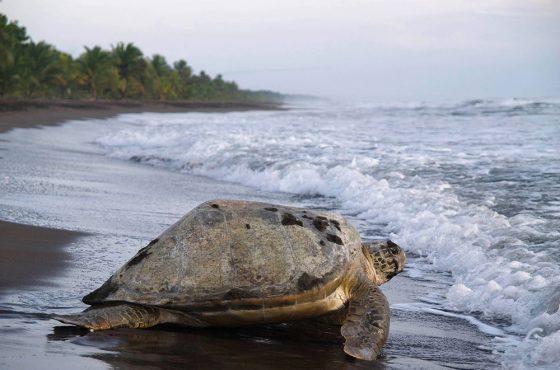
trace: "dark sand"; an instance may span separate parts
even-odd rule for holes
[[[68,256],[64,249],[65,245],[73,241],[83,234],[71,231],[32,226],[0,221],[0,295],[7,290],[21,289],[27,286],[40,285],[48,283],[48,278],[61,272],[68,263]]]
[[[280,105],[269,103],[245,102],[208,102],[174,101],[165,102],[161,101],[112,101],[56,100],[40,100],[0,99],[0,133],[8,131],[13,128],[25,128],[60,124],[69,120],[98,119],[111,117],[119,114],[151,112],[158,113],[209,112],[223,112],[257,110],[276,110],[281,109]]]

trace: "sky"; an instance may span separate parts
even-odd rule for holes
[[[479,98],[542,97],[560,97],[560,0],[228,0],[157,0],[0,0],[0,13],[26,27],[34,41],[44,40],[77,57],[88,46],[98,45],[108,48],[120,41],[136,43],[148,57],[159,52],[171,62],[183,58],[197,71],[203,70],[212,75],[220,73],[227,79],[236,81],[243,88],[275,90],[286,93],[309,94],[336,98],[381,101],[454,100]]]

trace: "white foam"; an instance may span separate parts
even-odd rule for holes
[[[475,326],[482,332],[490,335],[502,337],[507,337],[506,333],[498,328],[486,324],[472,316],[455,313],[441,310],[430,307],[424,304],[395,304],[390,307],[394,309],[425,312],[437,315],[456,318],[466,321]]]
[[[560,330],[554,333],[545,337],[539,338],[534,350],[531,355],[531,359],[534,363],[538,365],[539,363],[546,364],[554,364],[556,367],[560,361]]]

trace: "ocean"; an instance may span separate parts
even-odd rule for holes
[[[295,205],[339,212],[354,222],[364,239],[390,238],[407,250],[408,262],[405,272],[386,285],[393,315],[393,332],[386,349],[385,368],[425,367],[488,368],[556,368],[560,353],[560,100],[504,99],[440,103],[294,102],[288,110],[261,112],[128,114],[105,120],[77,121],[58,127],[14,130],[0,136],[2,146],[0,210],[2,220],[83,231],[91,234],[69,247],[74,266],[52,286],[17,292],[0,299],[2,312],[13,312],[8,327],[18,321],[30,331],[49,331],[54,322],[38,318],[40,330],[20,317],[36,312],[69,312],[83,308],[78,299],[98,285],[142,246],[198,203],[213,198],[239,198]],[[72,335],[62,338],[80,347],[80,356],[99,360],[101,352],[116,350],[104,340]],[[263,346],[280,340],[269,333],[241,333]],[[1,358],[13,366],[13,356]],[[39,357],[50,358],[43,350]]]

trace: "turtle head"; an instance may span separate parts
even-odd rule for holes
[[[406,261],[406,256],[404,250],[398,245],[390,240],[381,241],[365,242],[362,244],[364,252],[373,265],[376,273],[377,279],[376,283],[379,285],[388,281],[397,274],[403,271],[404,265]]]

